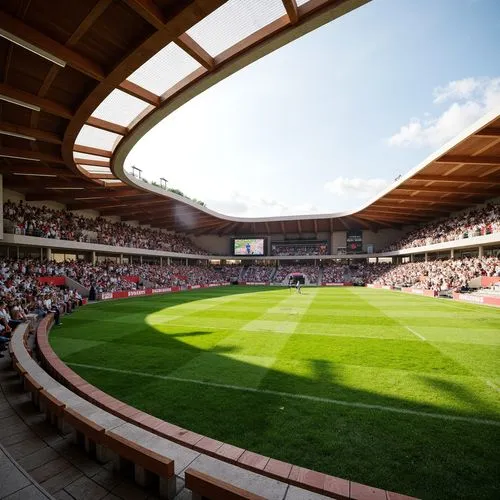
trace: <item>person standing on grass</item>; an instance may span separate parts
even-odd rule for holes
[[[301,284],[299,279],[297,279],[296,285],[297,293],[301,294],[302,293],[301,290]]]

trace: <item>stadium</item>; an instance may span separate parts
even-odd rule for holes
[[[3,208],[0,237],[0,499],[256,499],[319,500],[324,498],[372,500],[499,498],[500,394],[500,108],[489,111],[358,208],[335,213],[249,217],[226,215],[169,188],[164,178],[148,183],[139,167],[130,169],[126,159],[145,136],[177,110],[222,81],[313,31],[363,10],[370,0],[87,0],[78,1],[6,0],[0,6],[0,189]]]

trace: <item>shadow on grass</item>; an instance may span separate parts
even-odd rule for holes
[[[382,409],[347,406],[269,392],[312,395],[333,400],[468,417],[499,418],[493,407],[462,385],[429,376],[422,377],[433,389],[474,407],[475,411],[453,410],[434,405],[376,393],[345,385],[333,362],[320,359],[304,359],[311,367],[311,377],[288,373],[248,362],[237,347],[216,345],[232,333],[172,327],[173,332],[162,333],[145,323],[144,317],[159,310],[195,301],[241,293],[272,292],[270,288],[231,288],[206,290],[166,296],[131,299],[125,301],[93,305],[64,320],[64,328],[52,332],[51,342],[64,361],[139,372],[128,374],[72,366],[74,370],[97,386],[130,404],[171,422],[215,438],[276,458],[383,488],[430,499],[459,498],[500,498],[497,452],[500,443],[499,427],[471,422],[462,422],[387,411]],[[66,338],[103,342],[64,356],[64,342]],[[112,318],[139,312],[144,313],[143,322],[114,323]],[[197,338],[208,342],[202,348],[183,341]],[[215,384],[234,385],[242,388],[219,387]],[[208,385],[194,383],[193,378]],[[258,391],[245,391],[245,386]]]

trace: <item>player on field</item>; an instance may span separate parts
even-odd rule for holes
[[[296,285],[297,293],[301,294],[301,284],[299,279],[297,279]]]
[[[247,254],[251,254],[251,246],[249,242],[247,242],[245,246],[246,248],[246,252]]]

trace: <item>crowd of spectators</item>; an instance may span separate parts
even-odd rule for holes
[[[276,256],[303,256],[326,255],[328,252],[328,245],[326,241],[317,241],[319,242],[298,243],[276,242],[271,243],[271,255]]]
[[[193,242],[186,237],[177,234],[164,232],[156,229],[134,226],[121,222],[113,222],[101,217],[93,218],[75,214],[67,210],[54,210],[45,206],[39,207],[32,206],[20,201],[16,203],[8,201],[3,204],[5,230],[16,234],[108,245],[189,254],[206,254],[205,251],[195,246]]]
[[[500,232],[500,205],[489,204],[486,207],[469,211],[463,214],[440,221],[433,222],[417,229],[409,233],[402,239],[390,245],[383,251],[391,251],[422,246],[467,238]]]
[[[246,267],[242,277],[242,281],[245,282],[254,283],[269,282],[274,272],[275,268],[274,266],[260,265],[251,265],[251,266]]]
[[[237,266],[168,265],[162,266],[154,264],[120,264],[110,261],[93,264],[82,261],[71,261],[56,266],[60,273],[62,269],[66,275],[79,283],[87,289],[93,287],[96,293],[120,291],[151,287],[151,288],[171,286],[197,285],[213,283],[223,283],[228,282],[233,278],[238,278],[241,267]]]
[[[61,312],[72,313],[75,308],[82,304],[82,297],[78,291],[64,286],[59,287],[40,282],[37,278],[49,275],[57,275],[57,266],[48,266],[36,262],[7,260],[0,260],[0,349],[5,346],[14,328],[21,323],[26,322],[32,317],[39,318],[43,317],[50,312],[54,313],[56,326],[60,324],[59,318]]]
[[[288,278],[292,274],[302,274],[306,276],[310,284],[317,284],[319,276],[319,267],[313,264],[302,264],[302,265],[290,263],[282,263],[278,268],[274,277],[273,281],[277,283],[281,283]]]
[[[468,284],[471,279],[482,276],[500,276],[500,258],[491,256],[492,257],[441,260],[426,262],[408,263],[394,266],[386,272],[382,273],[372,283],[396,287],[410,287],[438,291],[459,291],[468,288]]]
[[[338,263],[334,261],[328,261],[324,262],[323,269],[322,281],[328,283],[335,283],[350,282],[350,274],[348,265]]]
[[[93,286],[95,293],[125,290],[134,290],[144,287],[178,286],[228,282],[239,277],[241,266],[225,265],[226,266],[177,265],[160,266],[153,264],[120,264],[110,261],[93,264],[89,262],[75,260],[60,262],[50,261],[46,262],[30,259],[15,261],[4,261],[0,269],[1,275],[25,286],[37,286],[37,277],[53,277],[66,276],[74,280],[88,290]]]

